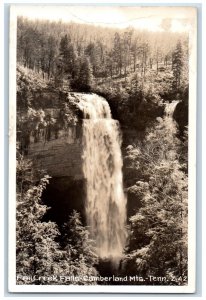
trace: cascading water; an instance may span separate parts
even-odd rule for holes
[[[174,109],[175,111],[176,106],[179,102],[178,100],[174,100],[170,103],[166,103],[165,106],[165,116],[171,118],[173,117]]]
[[[173,115],[176,107],[179,102],[178,100],[174,100],[171,102],[167,102],[165,103],[165,107],[164,122],[165,127],[167,128],[170,134],[176,134],[176,123],[173,118]]]
[[[121,145],[121,140],[119,128],[119,123],[111,118],[111,114],[109,106],[105,99],[94,94],[82,94],[81,99],[78,105],[82,112],[84,117],[83,122],[83,141],[84,145],[83,156],[83,170],[86,181],[86,217],[92,239],[95,240],[98,256],[103,259],[118,260],[122,255],[126,237],[126,231],[125,227],[126,219],[126,198],[123,191],[122,166]]]

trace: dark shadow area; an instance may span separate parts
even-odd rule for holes
[[[50,179],[50,182],[45,190],[43,191],[42,198],[43,203],[50,207],[50,208],[44,216],[42,221],[52,221],[57,223],[60,228],[62,224],[68,221],[68,216],[75,210],[80,213],[82,222],[85,226],[85,207],[84,203],[85,199],[85,180],[75,180],[70,177],[60,177],[58,178],[54,178]]]
[[[113,279],[119,275],[120,262],[114,262],[108,258],[109,259],[100,259],[98,264],[96,267],[96,268],[98,271],[100,276],[110,278],[109,281],[101,281],[97,283],[100,285],[119,285],[119,282],[118,282]]]

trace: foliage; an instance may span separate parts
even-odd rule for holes
[[[182,166],[178,160],[180,148],[180,142],[176,137],[176,128],[169,117],[165,117],[162,121],[160,117],[156,126],[148,132],[144,146],[128,146],[127,164],[139,174],[139,179],[133,185],[128,188],[128,193],[136,195],[136,213],[130,217],[130,235],[124,263],[124,271],[128,274],[135,274],[136,271],[144,277],[153,276],[166,276],[170,285],[186,284],[187,280],[187,176],[183,171]],[[138,204],[140,200],[140,207]]]
[[[17,117],[18,123],[17,121],[18,127],[17,127],[19,134],[19,138],[21,146],[20,150],[22,154],[27,154],[28,148],[30,142],[30,138],[33,137],[35,143],[36,142],[37,142],[41,139],[45,140],[49,140],[50,139],[51,131],[52,130],[56,131],[57,127],[56,120],[49,114],[46,115],[43,109],[35,109],[31,107],[28,107],[26,112],[22,114],[18,113]]]
[[[157,117],[163,115],[164,107],[163,109],[162,100],[160,96],[159,87],[149,76],[143,80],[139,74],[135,73],[127,77],[127,80],[123,79],[115,80],[109,82],[102,85],[97,85],[93,87],[93,91],[105,97],[108,101],[110,105],[114,118],[119,120],[122,125],[137,129],[139,131],[143,131],[152,124]]]
[[[75,57],[73,46],[71,43],[71,39],[69,35],[66,34],[65,36],[61,38],[59,49],[59,55],[57,67],[58,68],[61,75],[66,74],[70,74],[71,76],[74,67]]]
[[[58,116],[57,122],[60,126],[61,128],[61,123],[65,129],[69,127],[67,126],[73,126],[77,124],[78,122],[77,114],[76,114],[74,106],[75,106],[75,103],[72,103],[72,100],[70,100],[69,103],[64,102],[62,105],[62,107],[59,113],[59,118]]]
[[[73,80],[71,81],[71,85],[73,89],[79,91],[83,92],[87,92],[91,91],[91,89],[93,77],[91,64],[89,60],[85,55],[80,61],[79,64],[78,70],[76,70],[75,76]]]
[[[63,284],[59,280],[59,276],[71,276],[96,275],[97,272],[94,266],[97,260],[92,243],[88,237],[88,231],[82,226],[79,214],[75,212],[70,218],[68,222],[64,227],[65,231],[64,236],[64,247],[62,248],[57,241],[57,237],[61,235],[56,223],[52,222],[43,222],[42,218],[49,208],[41,201],[42,193],[48,183],[50,177],[46,175],[37,182],[37,177],[34,173],[31,161],[25,159],[19,154],[17,166],[17,196],[16,219],[16,271],[20,278],[17,283],[22,284]],[[85,284],[83,279],[77,282],[73,280],[67,282],[64,284]],[[49,281],[45,280],[45,276],[56,276],[58,280],[54,279]]]
[[[189,71],[189,54],[188,45],[185,45],[184,41],[178,40],[175,48],[172,54],[172,61],[173,81],[173,86],[175,97],[182,100],[186,107],[188,104],[188,99],[189,79],[189,75],[188,77]],[[183,116],[185,119],[185,115],[183,112]]]
[[[38,73],[31,69],[18,65],[17,66],[17,70],[16,74],[17,74],[16,78],[17,82],[17,109],[25,110],[29,109],[27,108],[32,105],[32,92],[34,93],[46,88],[49,82],[42,78]]]
[[[96,276],[97,272],[95,266],[98,262],[98,258],[95,253],[95,249],[93,241],[89,239],[89,232],[82,224],[79,212],[74,211],[68,218],[68,222],[63,225],[62,232],[63,248],[66,252],[72,262],[72,274],[75,276]],[[83,284],[88,284],[83,280],[78,283]]]
[[[121,29],[103,28],[90,25],[82,24],[41,21],[35,22],[22,17],[18,18],[17,35],[17,60],[26,67],[38,70],[38,72],[43,71],[42,77],[46,71],[48,78],[55,75],[56,71],[71,74],[76,64],[76,60],[86,55],[92,66],[94,77],[108,77],[108,61],[110,62],[109,67],[111,77],[118,76],[122,76],[126,77],[130,72],[139,69],[144,77],[148,69],[154,68],[155,62],[157,65],[157,72],[162,63],[167,69],[171,64],[171,53],[175,48],[178,38],[186,42],[188,37],[182,33],[179,34],[170,32],[152,33],[143,30],[143,32],[133,28]]]
[[[158,33],[142,32],[134,28],[120,29],[102,28],[89,25],[59,23],[43,21],[31,21],[24,18],[18,18],[18,35],[17,42],[18,62],[28,68],[35,70],[43,75],[47,71],[50,84],[54,83],[56,88],[84,92],[95,92],[106,97],[110,104],[115,118],[119,120],[123,126],[134,127],[143,131],[154,122],[155,118],[163,114],[162,100],[182,99],[183,90],[188,83],[188,36],[183,33],[162,32]],[[25,92],[25,97],[21,98],[22,101],[30,101]]]
[[[20,177],[19,179],[23,185],[23,189],[21,186],[21,193],[17,192],[16,225],[16,261],[17,273],[22,276],[31,275],[43,276],[53,274],[60,274],[62,270],[59,262],[61,258],[62,254],[57,244],[54,239],[60,234],[55,223],[51,222],[46,223],[41,221],[42,216],[45,214],[48,208],[41,202],[41,196],[43,191],[48,183],[49,177],[45,175],[36,186],[32,186],[30,181],[24,179],[24,182]],[[17,165],[19,172],[16,173],[21,174],[23,167],[26,173],[31,166],[25,162]],[[30,284],[35,284],[36,282],[35,278],[31,281],[29,281]],[[23,282],[18,281],[18,284],[29,283],[23,280]],[[25,191],[25,182],[29,186]]]
[[[51,86],[49,81],[44,79],[35,72],[19,65],[17,68],[17,138],[20,144],[20,150],[22,154],[27,154],[31,138],[36,142],[40,141],[50,140],[52,136],[57,139],[59,130],[68,128],[68,126],[73,126],[77,124],[78,120],[78,110],[74,99],[68,95],[68,91],[66,92]]]

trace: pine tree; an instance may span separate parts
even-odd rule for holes
[[[86,57],[85,56],[81,65],[79,74],[79,78],[81,89],[86,91],[90,91],[93,77],[92,72],[91,64],[90,63],[88,58]]]
[[[123,55],[122,42],[120,34],[117,32],[116,31],[114,38],[113,55],[114,60],[116,67],[117,73],[122,74],[123,60]]]
[[[177,43],[176,47],[173,53],[172,54],[172,67],[174,79],[174,87],[177,92],[179,88],[180,87],[182,74],[183,66],[183,53],[181,41],[179,40]]]
[[[79,73],[76,73],[74,78],[71,83],[71,86],[78,91],[87,92],[89,92],[91,89],[93,81],[93,76],[91,64],[88,58],[89,57],[84,56],[82,60],[79,60],[77,69],[75,70]]]
[[[131,30],[127,31],[125,31],[123,35],[122,41],[123,45],[123,59],[124,73],[125,79],[127,75],[127,67],[130,66],[131,62],[131,44],[133,31]]]
[[[65,74],[72,74],[75,58],[74,50],[73,45],[72,45],[70,36],[66,34],[65,36],[61,38],[59,49],[59,67],[62,73]]]
[[[95,267],[98,261],[97,255],[95,254],[95,250],[94,243],[89,237],[89,231],[83,226],[80,218],[80,214],[74,211],[69,217],[68,222],[63,225],[62,234],[63,244],[63,248],[67,253],[70,260],[70,268],[74,276],[96,276],[97,274]],[[80,284],[89,284],[83,280]]]
[[[94,77],[95,76],[97,75],[97,71],[100,64],[100,61],[98,53],[98,49],[95,45],[94,43],[88,43],[90,44],[86,47],[85,51],[85,55],[89,57],[91,65],[92,65]]]

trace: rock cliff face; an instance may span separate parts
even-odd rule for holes
[[[68,93],[50,86],[39,79],[35,80],[34,75],[27,74],[19,68],[17,72],[17,140],[19,151],[26,157],[32,160],[34,167],[40,170],[44,170],[51,178],[42,196],[42,201],[50,208],[44,217],[45,221],[51,220],[61,224],[68,220],[68,216],[74,209],[80,212],[84,222],[85,178],[83,178],[82,159],[82,136],[81,113],[78,109],[77,105],[79,96],[74,93]]]
[[[179,134],[180,138],[182,138],[184,134],[185,126],[189,125],[188,124],[188,101],[184,101],[184,100],[178,103],[174,112],[174,118],[177,123],[178,123],[179,129]]]
[[[57,132],[51,130],[49,138],[45,138],[48,136],[48,128],[44,129],[39,132],[39,134],[37,142],[31,134],[28,149],[28,158],[32,159],[33,163],[35,167],[45,171],[52,177],[49,184],[43,193],[42,198],[43,202],[50,208],[44,218],[45,222],[51,220],[56,222],[60,225],[68,220],[68,216],[75,210],[81,212],[83,222],[85,222],[85,209],[84,205],[85,193],[85,181],[83,177],[82,164],[82,130],[80,125],[71,126],[66,129],[62,129]]]
[[[81,113],[78,108],[79,97],[77,93],[69,93],[63,90],[56,88],[43,80],[35,74],[32,73],[19,66],[17,69],[17,141],[19,145],[20,152],[25,155],[33,161],[35,167],[45,170],[50,177],[68,177],[72,180],[77,180],[82,179],[82,140],[81,117]]]
[[[36,142],[34,142],[34,138],[30,137],[30,143],[28,149],[28,157],[32,159],[36,167],[45,170],[50,176],[55,177],[63,177],[67,176],[74,180],[79,180],[83,178],[82,167],[82,140],[81,129],[80,125],[76,126],[71,126],[66,129],[58,131],[58,136],[52,134],[49,140],[44,139],[45,134],[42,134],[42,138]]]
[[[189,98],[189,91],[187,87],[183,92],[181,96],[181,100],[177,105],[174,112],[173,116],[175,120],[178,124],[179,128],[179,137],[182,138],[184,137],[184,132],[186,128],[187,125],[188,127],[188,116],[189,102],[188,104]]]

